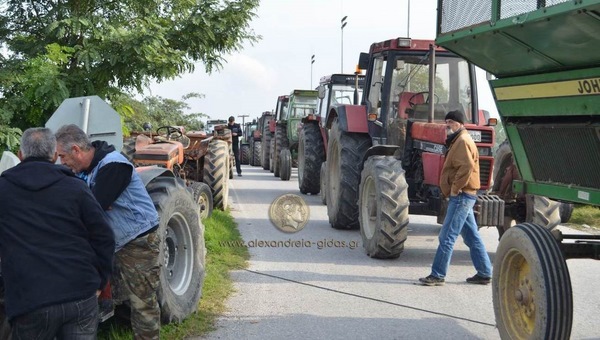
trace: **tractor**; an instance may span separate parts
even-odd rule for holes
[[[248,164],[254,166],[260,166],[261,148],[262,145],[261,140],[261,135],[258,129],[258,123],[255,118],[253,121],[245,124],[243,137],[240,143],[240,160],[241,164]]]
[[[273,119],[273,114],[269,111],[265,111],[258,120],[257,133],[255,133],[255,139],[257,134],[261,141],[260,156],[260,164],[264,170],[269,170],[269,156],[270,144],[272,137],[272,135],[269,129],[269,124]]]
[[[275,158],[274,160],[275,153],[274,153],[276,137],[276,128],[278,119],[286,115],[289,103],[289,95],[282,95],[277,97],[277,102],[276,107],[273,118],[269,121],[268,125],[265,125],[263,135],[268,136],[264,138],[270,138],[270,141],[268,149],[269,167],[270,172],[274,173],[276,177],[279,177],[279,170],[275,173]]]
[[[182,169],[153,166],[141,166],[136,169],[153,201],[159,215],[160,254],[159,258],[164,260],[161,266],[158,298],[161,309],[162,323],[179,322],[197,310],[199,300],[201,296],[205,272],[205,256],[204,227],[200,218],[199,207],[184,179],[174,172]],[[76,124],[86,132],[91,140],[103,140],[119,149],[123,143],[121,121],[119,114],[100,98],[96,96],[66,99],[47,122],[45,126],[55,131],[64,124]],[[166,161],[177,157],[181,158],[181,144],[165,143],[164,147],[153,149],[152,158]]]
[[[282,115],[277,117],[274,148],[271,150],[274,168],[274,175],[282,180],[289,180],[291,176],[291,170],[297,160],[298,148],[299,127],[302,119],[310,115],[315,116],[317,112],[317,107],[318,91],[314,90],[295,90],[291,92],[287,109],[282,111]]]
[[[474,66],[449,51],[434,45],[433,41],[398,38],[372,44],[369,53],[360,53],[359,68],[367,70],[361,105],[344,105],[332,107],[328,113],[325,125],[329,130],[327,161],[327,207],[330,224],[335,228],[344,229],[359,228],[367,255],[374,258],[397,258],[403,250],[408,234],[409,214],[437,216],[440,224],[445,214],[446,200],[442,197],[439,182],[446,151],[446,138],[445,113],[454,110],[461,110],[467,118],[465,126],[478,148],[481,192],[478,197],[476,218],[479,226],[502,226],[504,214],[504,202],[496,196],[485,194],[492,182],[494,133],[493,127],[482,121],[478,108]],[[489,123],[494,124],[495,120],[490,118]]]
[[[325,201],[325,193],[321,191],[321,186],[325,185],[320,173],[325,171],[325,166],[327,143],[327,131],[324,126],[327,114],[332,106],[347,104],[357,104],[364,84],[364,76],[360,75],[342,74],[333,74],[321,78],[318,90],[318,103],[317,105],[318,113],[308,115],[301,120],[301,130],[299,135],[298,154],[298,180],[300,192],[304,194],[317,194],[321,192],[322,197]]]
[[[493,303],[497,326],[501,339],[569,339],[573,323],[573,295],[570,276],[565,260],[580,258],[600,260],[600,235],[567,234],[553,227],[557,214],[554,205],[535,198],[545,196],[563,202],[600,206],[600,95],[600,54],[596,53],[600,40],[600,1],[527,1],[513,2],[498,0],[478,4],[475,17],[472,8],[466,9],[466,3],[454,0],[438,0],[437,43],[488,72],[488,79],[508,140],[505,144],[506,164],[499,169],[496,181],[502,189],[525,198],[525,218],[517,219],[517,224],[504,232],[495,255],[492,283]]]

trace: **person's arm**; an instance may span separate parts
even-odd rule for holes
[[[96,255],[96,266],[100,276],[101,282],[98,288],[100,290],[105,287],[112,273],[115,248],[115,240],[113,231],[105,214],[100,205],[89,190],[86,185],[81,191],[80,203],[82,220],[88,233],[89,243]]]
[[[99,169],[94,186],[92,189],[94,196],[104,210],[108,210],[113,203],[121,194],[126,188],[130,184],[133,168],[131,164],[113,162],[106,165]]]

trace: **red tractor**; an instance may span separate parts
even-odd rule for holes
[[[268,126],[268,132],[265,127],[265,130],[263,134],[267,139],[266,135],[270,139],[268,148],[264,148],[268,151],[268,169],[278,177],[279,177],[279,169],[275,169],[278,162],[278,154],[275,150],[275,143],[276,139],[275,137],[277,122],[277,120],[284,116],[287,112],[289,101],[289,95],[280,95],[277,100],[276,108],[274,117],[269,121]]]
[[[370,52],[360,54],[359,67],[367,70],[364,90],[361,105],[346,105],[333,107],[329,112],[325,124],[329,131],[327,163],[327,208],[330,222],[334,228],[347,229],[360,227],[364,247],[368,255],[375,258],[396,258],[403,251],[409,225],[409,213],[438,216],[438,223],[443,219],[445,206],[439,186],[439,180],[445,157],[446,126],[444,118],[446,113],[453,110],[462,110],[467,118],[466,127],[478,147],[480,158],[481,194],[478,199],[477,223],[481,226],[497,226],[503,224],[504,202],[497,197],[483,194],[491,185],[493,164],[494,128],[481,121],[478,108],[474,66],[450,52],[435,46],[433,41],[398,38],[370,45]]]

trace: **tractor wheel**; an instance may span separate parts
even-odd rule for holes
[[[325,156],[324,145],[319,125],[315,123],[308,123],[303,125],[299,138],[298,151],[298,180],[300,192],[304,194],[318,194],[320,190],[320,175],[321,165],[325,160]]]
[[[157,294],[161,310],[161,318],[163,323],[180,322],[197,310],[199,300],[201,296],[205,272],[205,258],[204,229],[199,217],[197,205],[181,180],[170,177],[158,177],[148,184],[147,188],[159,215],[160,254],[158,258],[161,262],[160,283]]]
[[[271,173],[274,173],[274,161],[273,163],[274,154],[273,156],[275,145],[275,138],[272,138],[270,142],[269,161],[269,169]]]
[[[211,189],[213,197],[213,201],[214,207],[221,210],[225,210],[228,205],[228,176],[230,171],[229,156],[229,148],[227,142],[219,140],[214,140],[209,143],[208,153],[205,155],[204,166],[204,181]]]
[[[250,146],[247,144],[242,144],[239,150],[240,156],[239,154],[240,164],[245,165],[250,164],[251,157],[251,153]]]
[[[405,178],[405,174],[400,161],[390,156],[372,156],[366,162],[362,171],[358,205],[359,211],[360,229],[364,247],[368,256],[375,258],[397,258],[404,249],[404,243],[407,238],[409,219],[409,212],[408,185]]]
[[[327,163],[326,161],[321,164],[320,175],[320,192],[321,200],[322,204],[326,205],[327,203],[326,197],[327,187],[327,181],[326,183],[327,177]]]
[[[271,139],[272,139],[268,126],[265,126],[265,128],[263,131],[263,143],[261,151],[261,163],[264,170],[269,170],[270,166],[270,161],[269,163],[270,155],[270,151]]]
[[[555,201],[543,196],[540,196],[528,194],[517,198],[514,204],[518,205],[517,211],[525,213],[518,216],[504,216],[504,226],[498,226],[499,235],[500,237],[511,227],[516,224],[527,222],[543,226],[548,229],[552,229],[561,223],[561,217],[560,210],[562,206],[568,204]],[[508,185],[508,192],[499,192],[502,188],[502,182],[505,181],[505,177],[509,175],[513,179],[520,179],[520,176],[509,170],[514,165],[512,152],[508,140],[505,140],[497,150],[494,163],[495,165],[493,173],[493,192],[498,193],[501,198],[505,200],[513,200],[516,196],[512,191],[512,185]]]
[[[254,166],[261,166],[261,158],[262,146],[262,142],[260,141],[255,141],[253,144],[253,156],[251,161],[251,165]]]
[[[277,125],[276,129],[275,146],[273,154],[274,176],[276,177],[280,177],[280,167],[279,169],[280,162],[279,158],[282,150],[288,148],[289,148],[289,142],[287,136],[287,127],[283,125]],[[290,164],[291,166],[291,161]]]
[[[280,162],[279,166],[280,174],[280,178],[285,181],[289,180],[291,176],[292,162],[292,158],[291,153],[289,149],[286,148],[281,150],[279,157]]]
[[[330,132],[330,138],[328,144],[327,160],[328,164],[328,176],[327,183],[328,187],[327,198],[327,208],[329,221],[333,228],[340,229],[359,229],[357,200],[358,202],[358,190],[361,176],[360,171],[363,156],[371,145],[371,140],[368,135],[355,133],[344,132],[340,129],[337,117],[333,123]]]
[[[561,223],[565,223],[569,222],[570,218],[571,218],[574,207],[574,205],[569,203],[561,203],[559,210],[561,221]]]
[[[124,139],[122,148],[121,153],[130,163],[134,164],[134,155],[136,150],[135,147],[136,142],[136,138],[132,137]]]
[[[200,208],[200,216],[202,220],[210,217],[212,213],[213,207],[213,200],[212,193],[210,187],[206,183],[198,182],[192,182],[189,187],[192,194],[195,202],[197,202]]]
[[[492,284],[494,309],[497,327],[502,339],[569,339],[572,325],[573,309],[572,291],[569,272],[558,244],[548,229],[532,223],[523,223],[515,226],[506,231],[497,249],[494,263]]]

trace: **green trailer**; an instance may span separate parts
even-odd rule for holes
[[[512,188],[517,193],[545,196],[561,201],[600,206],[600,33],[600,1],[531,0],[515,1],[438,0],[437,43],[490,73],[489,81],[514,157],[521,180],[513,181]],[[569,339],[571,330],[573,302],[570,278],[565,260],[576,258],[600,259],[600,235],[566,235],[555,229],[550,230],[533,223],[521,223],[507,230],[501,239],[495,258],[493,280],[493,299],[497,325],[502,339]]]

